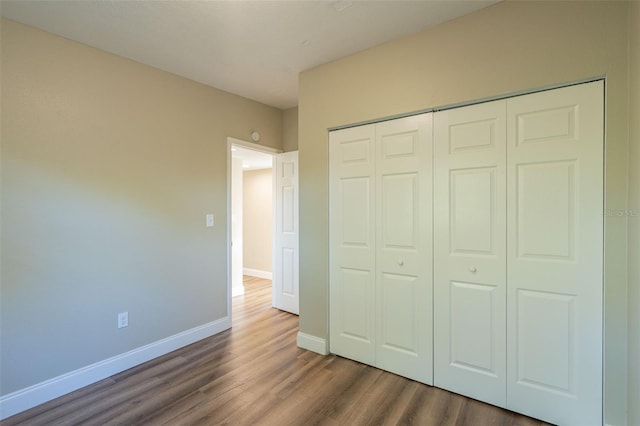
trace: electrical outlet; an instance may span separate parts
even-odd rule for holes
[[[118,328],[123,328],[128,326],[128,312],[123,312],[118,314]]]

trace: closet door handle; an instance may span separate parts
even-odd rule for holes
[[[469,271],[473,273],[476,273],[477,272],[477,268],[473,266],[471,266],[470,268],[469,266]]]
[[[404,264],[404,260],[398,260],[398,264],[399,266],[403,266]]]

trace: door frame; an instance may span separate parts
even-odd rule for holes
[[[227,217],[226,224],[226,229],[227,239],[226,237],[227,255],[226,275],[227,281],[227,311],[230,322],[232,319],[232,245],[231,247],[232,227],[231,221],[232,207],[231,203],[232,197],[232,153],[231,149],[234,145],[260,152],[268,154],[275,155],[282,153],[282,150],[250,142],[232,137],[227,137],[227,145],[226,149],[227,157],[227,186],[226,213]]]

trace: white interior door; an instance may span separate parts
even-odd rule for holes
[[[329,153],[330,197],[329,201],[330,243],[330,352],[375,366],[375,180],[375,125],[367,125],[329,133]]]
[[[506,101],[502,100],[438,112],[435,116],[434,191],[434,244],[435,248],[434,287],[435,296],[434,315],[434,382],[436,386],[502,407],[506,406],[506,234],[506,182]]]
[[[274,229],[275,235],[274,240],[273,301],[276,308],[295,314],[299,314],[299,237],[298,200],[299,196],[298,189],[298,151],[275,155],[274,179],[275,209],[274,219],[275,223]]]
[[[432,383],[432,217],[432,113],[383,122],[376,125],[376,297],[376,366],[383,369],[426,383]]]
[[[603,81],[508,99],[507,103],[508,143],[508,208],[507,212],[508,228],[507,276],[508,284],[508,370],[507,374],[508,408],[554,423],[583,425],[602,423],[603,210]]]

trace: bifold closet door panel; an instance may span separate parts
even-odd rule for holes
[[[424,383],[432,384],[432,182],[432,113],[383,122],[376,125],[376,244],[377,248],[376,313],[376,366]]]
[[[506,184],[506,101],[502,100],[437,112],[434,117],[434,376],[436,386],[502,407],[506,405]]]
[[[332,132],[329,137],[330,211],[330,257],[330,352],[372,365],[375,364],[375,147],[375,125],[368,125]]]
[[[600,424],[602,420],[603,218],[603,123],[604,110],[603,82],[599,81],[514,98],[507,100],[508,146],[507,192],[508,248],[507,257],[508,353],[507,408],[554,423],[565,424]]]

